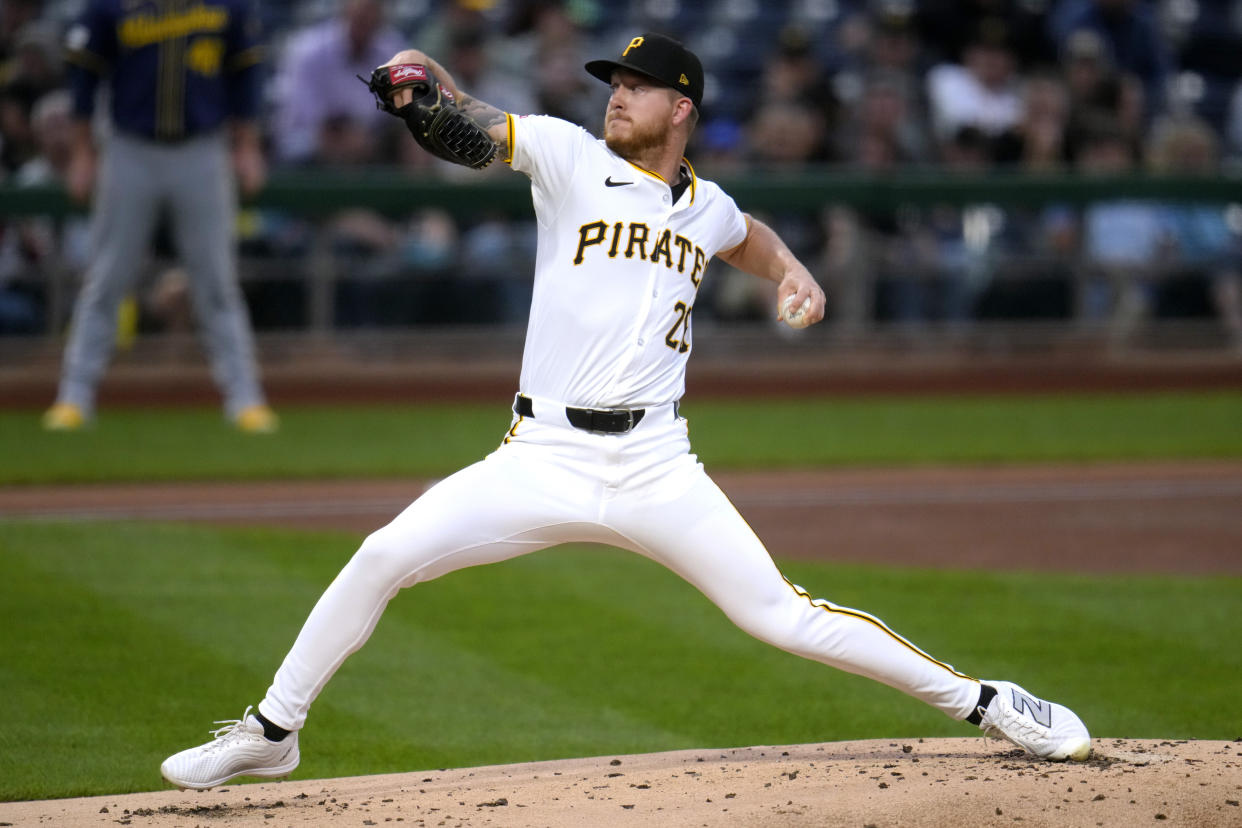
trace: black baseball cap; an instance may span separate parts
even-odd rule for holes
[[[696,108],[700,107],[703,94],[704,78],[702,66],[698,58],[681,43],[662,34],[648,32],[631,39],[617,60],[600,59],[587,62],[584,67],[588,73],[605,82],[610,84],[612,72],[619,67],[648,76],[688,97]]]

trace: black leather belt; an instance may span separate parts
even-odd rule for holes
[[[645,409],[608,409],[602,410],[565,407],[566,418],[571,425],[582,430],[605,433],[628,433],[640,422],[645,414]],[[530,398],[519,394],[516,398],[514,409],[520,416],[534,418],[533,405]]]

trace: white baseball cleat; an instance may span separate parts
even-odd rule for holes
[[[996,694],[985,710],[981,708],[981,730],[988,736],[1009,741],[1037,757],[1057,761],[1069,759],[1080,761],[1087,760],[1091,750],[1091,741],[1087,728],[1077,715],[1063,705],[1037,698],[1011,682],[999,681],[983,681],[982,683],[996,689]]]
[[[213,732],[215,739],[202,745],[182,751],[166,759],[161,766],[161,776],[180,789],[208,790],[239,776],[278,778],[287,776],[299,765],[298,732],[293,732],[277,743],[265,738],[262,725],[248,707],[240,720],[216,721],[222,726]]]

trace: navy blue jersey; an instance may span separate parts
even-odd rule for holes
[[[107,80],[111,93],[111,116],[118,130],[162,141],[177,141],[216,129],[227,119],[252,120],[257,113],[259,93],[258,65],[262,58],[260,22],[251,0],[90,0],[84,13],[68,34],[67,51],[76,116],[89,119],[93,113],[96,90],[101,80]]]

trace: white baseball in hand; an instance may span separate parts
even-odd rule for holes
[[[784,301],[780,310],[780,318],[790,327],[796,329],[806,328],[810,323],[807,317],[812,305],[812,299],[808,296],[796,310],[793,306],[795,295],[790,295]]]

